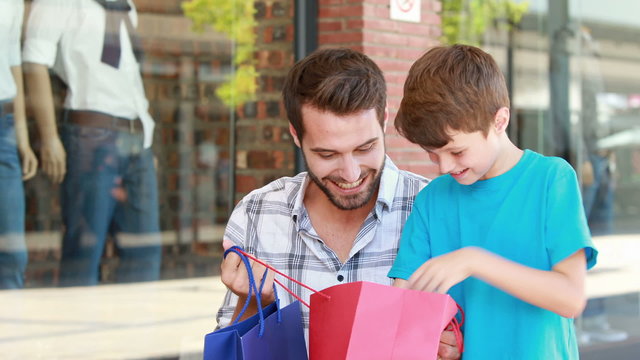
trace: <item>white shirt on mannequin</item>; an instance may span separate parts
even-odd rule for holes
[[[20,39],[23,21],[24,5],[23,0],[0,0],[0,100],[9,100],[15,98],[17,90],[11,70],[12,67],[21,66]]]
[[[101,61],[101,57],[105,32],[105,10],[97,1],[78,0],[33,0],[26,30],[22,61],[46,65],[53,68],[70,89],[65,100],[65,108],[73,110],[90,110],[131,119],[139,117],[143,125],[145,135],[144,148],[151,146],[154,123],[148,111],[148,102],[145,96],[139,65],[134,55],[126,26],[122,22],[120,30],[121,57],[119,67],[115,68]],[[137,14],[133,3],[129,0],[132,8],[128,14],[133,26],[137,26]]]

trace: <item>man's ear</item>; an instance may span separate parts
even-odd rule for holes
[[[289,123],[289,130],[291,135],[293,139],[295,144],[300,148],[301,148],[301,144],[296,131],[291,123]]]
[[[386,133],[386,129],[388,124],[389,116],[388,102],[386,106],[385,107],[384,114],[383,129],[382,127],[383,133]]]
[[[494,117],[494,126],[497,133],[501,133],[506,132],[506,130],[509,124],[510,118],[510,112],[509,108],[505,107],[501,107],[496,113]]]

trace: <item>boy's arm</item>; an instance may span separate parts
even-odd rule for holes
[[[409,288],[409,282],[406,280],[398,278],[395,278],[393,284],[393,286],[401,288]]]
[[[453,286],[471,276],[484,281],[518,298],[531,304],[554,312],[568,318],[578,316],[584,308],[586,302],[584,290],[584,283],[586,275],[586,260],[585,251],[581,249],[558,263],[549,271],[535,269],[519,264],[477,247],[466,247],[456,251],[430,259],[421,266],[409,279],[408,286],[413,289],[434,292],[445,293]]]

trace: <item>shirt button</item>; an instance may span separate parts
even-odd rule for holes
[[[338,281],[341,282],[344,280],[344,276],[342,275],[338,275],[337,278]]]

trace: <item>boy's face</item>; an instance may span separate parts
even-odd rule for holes
[[[310,177],[336,207],[343,210],[350,210],[359,208],[367,204],[377,192],[379,184],[385,157],[384,132],[378,120],[375,109],[366,110],[352,115],[340,116],[327,112],[323,112],[306,105],[301,108],[305,128],[304,139],[298,139],[294,129],[290,127],[292,134],[297,145],[301,147]]]
[[[445,146],[437,149],[428,149],[427,151],[431,160],[438,165],[441,174],[449,174],[459,183],[463,185],[470,185],[479,180],[487,179],[499,175],[496,171],[496,161],[498,158],[500,143],[496,132],[492,127],[486,136],[480,131],[469,133],[457,131],[452,131],[448,132],[451,136],[452,140]]]

